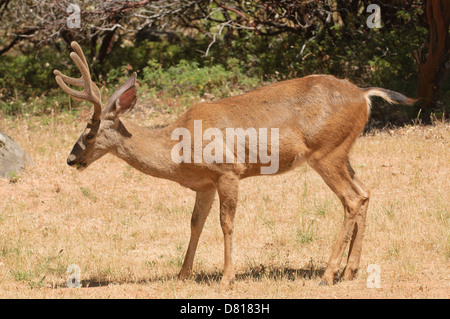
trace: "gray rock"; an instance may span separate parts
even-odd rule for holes
[[[25,167],[35,165],[29,154],[24,151],[12,138],[5,134],[0,132],[0,177],[11,177],[16,174],[22,171]]]

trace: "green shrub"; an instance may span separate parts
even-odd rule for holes
[[[227,63],[226,67],[219,64],[211,66],[207,66],[199,67],[199,63],[185,60],[181,60],[177,65],[164,69],[161,64],[153,60],[148,61],[148,65],[143,70],[143,82],[153,94],[161,94],[167,96],[200,96],[206,93],[212,94],[216,97],[222,97],[229,96],[231,91],[243,89],[249,89],[257,85],[258,79],[246,76],[243,72],[242,67],[237,59],[230,59]]]

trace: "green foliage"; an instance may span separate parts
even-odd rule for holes
[[[56,87],[53,74],[53,69],[57,68],[61,68],[61,60],[58,53],[52,48],[44,48],[37,52],[33,50],[27,51],[20,55],[14,56],[4,55],[0,57],[0,74],[2,75],[0,79],[0,93],[5,99],[18,98],[28,98],[32,96],[38,96],[47,92],[49,88]]]
[[[73,67],[66,59],[62,59],[59,53],[52,48],[43,48],[36,52],[31,49],[26,49],[22,55],[6,55],[0,56],[0,111],[6,114],[13,115],[17,114],[30,113],[44,114],[59,111],[66,108],[67,97],[59,92],[53,73],[53,69],[59,69],[69,73],[73,72]]]
[[[316,18],[309,29],[278,33],[270,35],[270,29],[261,29],[264,33],[258,34],[250,28],[233,29],[226,27],[216,37],[213,44],[210,32],[218,32],[218,25],[215,21],[240,18],[231,11],[228,18],[219,10],[211,13],[211,20],[199,22],[198,28],[208,32],[174,32],[156,39],[138,41],[128,37],[119,37],[105,60],[92,59],[93,54],[88,46],[82,46],[90,62],[93,79],[109,91],[124,82],[134,70],[139,73],[140,90],[155,98],[197,98],[208,92],[218,98],[226,97],[236,91],[247,91],[264,83],[319,73],[331,74],[340,78],[346,78],[360,86],[378,86],[397,91],[409,96],[416,96],[418,71],[412,52],[428,41],[428,30],[424,20],[423,6],[382,6],[382,16],[383,28],[370,30],[366,25],[367,14],[360,10],[349,11],[341,10],[342,26]],[[51,71],[58,69],[69,75],[75,76],[79,74],[65,49],[60,52],[51,47],[43,47],[38,50],[24,47],[21,54],[0,56],[0,111],[11,115],[23,113],[48,113],[71,109],[67,96],[58,89]],[[418,110],[409,107],[403,111],[401,106],[391,106],[375,98],[372,109],[372,118],[384,123],[398,119],[416,118]],[[443,95],[448,95],[449,86],[444,84]],[[315,10],[312,2],[310,10]]]
[[[302,218],[301,226],[297,227],[296,235],[296,239],[298,243],[303,244],[307,244],[313,242],[317,237],[316,231],[314,225],[314,219],[312,219],[308,222],[303,219]]]
[[[161,64],[153,60],[149,61],[147,66],[143,69],[143,81],[154,95],[161,94],[168,96],[191,96],[193,95],[200,96],[207,92],[217,97],[224,97],[229,95],[231,91],[242,88],[246,89],[254,86],[258,83],[257,79],[246,76],[243,72],[242,67],[237,59],[230,59],[227,63],[226,67],[220,64],[209,66],[199,67],[199,63],[190,61],[182,60],[176,65],[165,69],[162,68]]]
[[[76,112],[76,110],[72,110],[67,95],[59,90],[51,90],[46,93],[44,93],[40,96],[33,96],[28,97],[24,94],[20,94],[15,98],[4,99],[0,100],[0,112],[1,112],[7,115],[28,114],[38,114],[42,115],[61,112],[59,111],[72,111]],[[52,78],[54,80],[53,75]]]
[[[101,74],[106,74],[105,82],[110,86],[119,84],[131,70],[138,71],[142,70],[153,62],[157,62],[162,68],[167,68],[176,65],[179,61],[184,60],[196,62],[203,62],[195,48],[198,44],[198,41],[189,41],[186,37],[182,37],[175,43],[171,43],[167,40],[163,40],[158,42],[154,42],[146,40],[144,41],[119,45],[114,49],[106,62],[102,65],[93,66]]]

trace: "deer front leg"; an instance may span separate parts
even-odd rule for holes
[[[235,275],[232,257],[232,237],[234,225],[234,220],[238,196],[238,182],[239,180],[237,176],[233,174],[227,174],[220,177],[217,184],[217,188],[220,200],[220,220],[222,229],[224,236],[224,270],[221,282],[221,290],[229,289],[234,281]]]
[[[178,276],[179,279],[184,279],[190,276],[192,272],[194,258],[200,236],[202,232],[206,219],[211,209],[212,204],[214,200],[216,190],[214,189],[204,191],[198,191],[196,194],[196,198],[193,213],[191,219],[191,235],[188,247],[184,261],[180,272]]]

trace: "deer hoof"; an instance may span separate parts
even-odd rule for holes
[[[191,272],[189,271],[180,271],[179,275],[178,273],[178,278],[179,280],[183,280],[183,281],[187,279],[191,276]]]
[[[224,278],[221,279],[219,290],[220,292],[224,292],[228,291],[232,289],[234,283],[234,279]]]
[[[348,268],[344,270],[343,279],[346,280],[351,280],[355,279],[356,275],[357,275],[358,269],[352,269]]]

